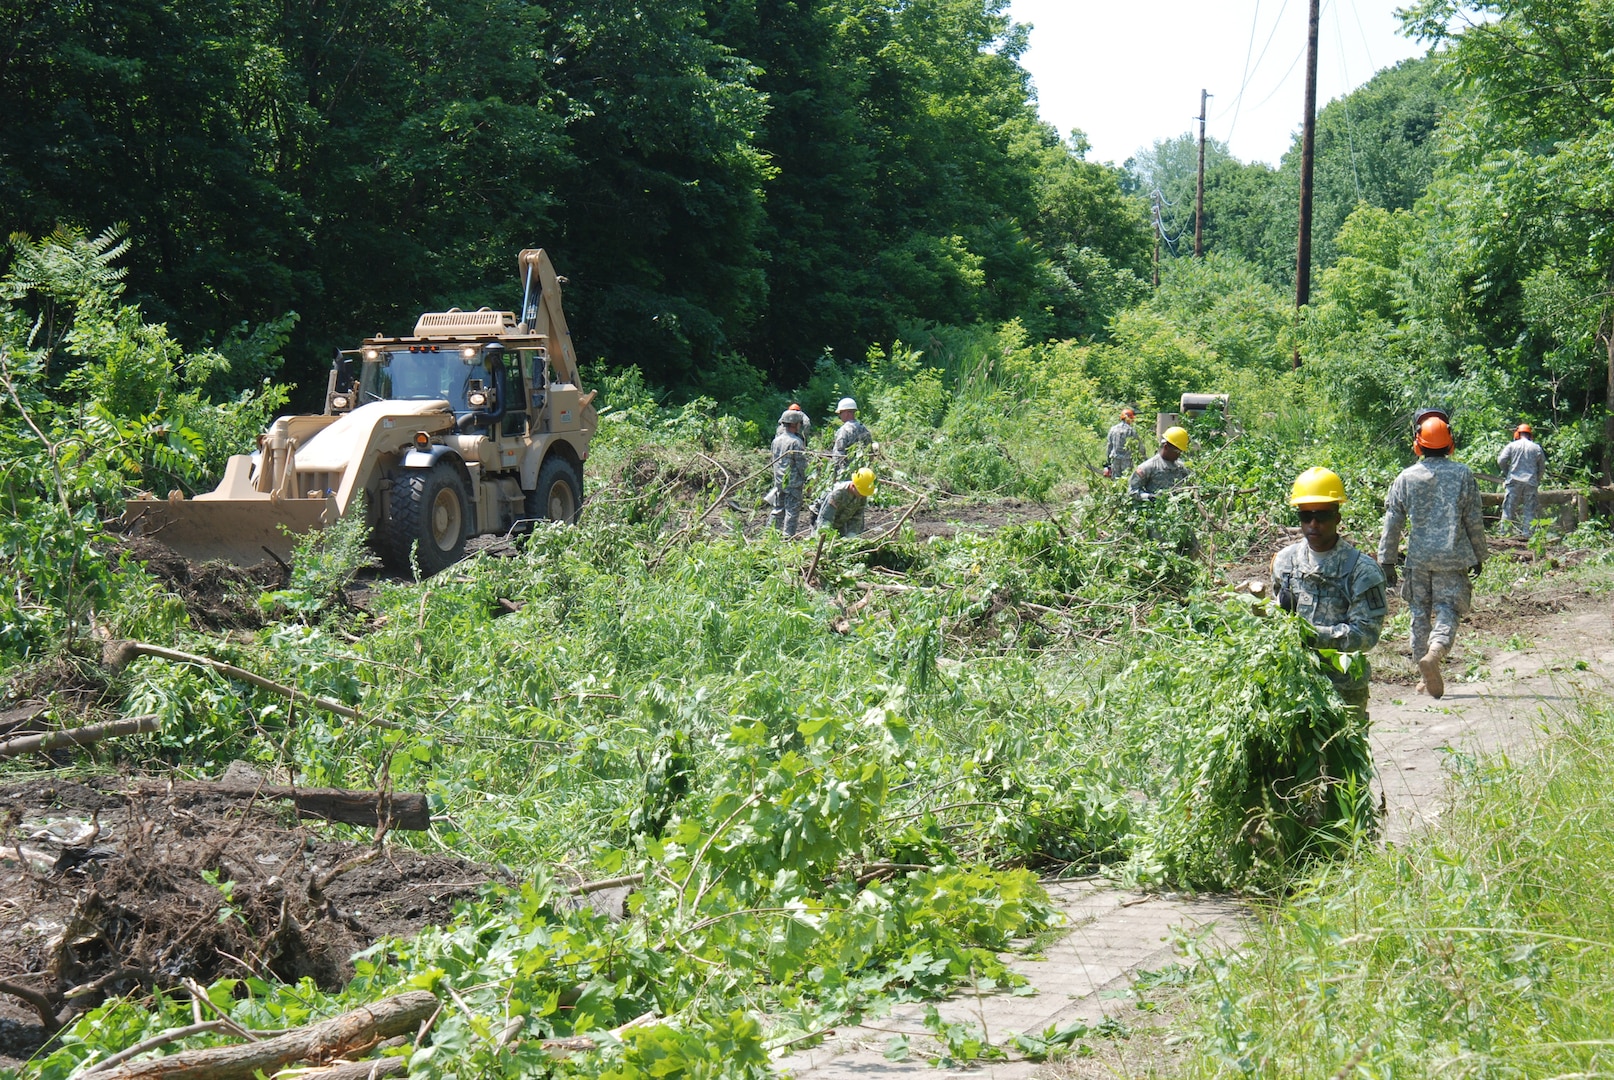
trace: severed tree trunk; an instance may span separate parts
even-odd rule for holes
[[[390,822],[390,828],[414,831],[430,830],[431,820],[427,796],[423,794],[324,788],[301,788],[194,781],[179,781],[161,785],[141,785],[143,793],[175,796],[179,798],[217,796],[247,800],[253,798],[293,801],[300,816],[372,827]]]
[[[187,1051],[92,1072],[96,1080],[251,1080],[260,1072],[267,1076],[290,1062],[324,1062],[366,1049],[383,1039],[415,1032],[420,1024],[435,1013],[440,1002],[428,991],[413,991],[382,1000],[354,1011],[278,1036],[246,1044]]]

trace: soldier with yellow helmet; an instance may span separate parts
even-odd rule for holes
[[[857,470],[850,479],[836,483],[825,497],[819,508],[816,523],[817,529],[831,528],[848,537],[857,537],[866,528],[865,513],[866,502],[875,490],[876,478],[872,469],[865,467]]]
[[[1145,461],[1135,469],[1128,483],[1128,491],[1134,498],[1144,501],[1151,500],[1188,479],[1189,472],[1179,459],[1189,446],[1189,434],[1183,427],[1171,427],[1163,433],[1159,452]]]
[[[1329,469],[1314,466],[1295,479],[1289,501],[1297,512],[1303,539],[1279,551],[1272,562],[1272,588],[1281,608],[1304,618],[1313,630],[1315,647],[1356,655],[1342,670],[1333,663],[1324,668],[1345,702],[1365,720],[1368,697],[1369,668],[1365,654],[1378,642],[1387,612],[1385,577],[1377,563],[1338,535],[1342,506],[1346,499],[1342,478]]]

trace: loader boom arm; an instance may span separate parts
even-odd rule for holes
[[[551,368],[559,382],[581,385],[578,363],[562,304],[561,283],[544,249],[524,249],[518,258],[519,277],[524,289],[523,309],[520,318],[528,333],[545,335],[552,346],[550,360]]]

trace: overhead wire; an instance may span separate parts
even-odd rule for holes
[[[1230,126],[1227,138],[1230,140],[1241,109],[1242,100],[1253,77],[1258,71],[1275,37],[1287,7],[1288,0],[1282,0],[1271,31],[1253,65],[1251,65],[1247,54],[1244,79],[1240,89],[1228,106],[1234,113],[1234,118]],[[1252,20],[1251,41],[1252,46],[1258,26],[1259,8],[1258,0]]]
[[[1351,162],[1354,194],[1357,204],[1363,201],[1360,181],[1357,155],[1354,144],[1354,123],[1351,115],[1350,100],[1353,84],[1349,74],[1345,51],[1343,44],[1343,31],[1340,24],[1338,3],[1332,3],[1336,26],[1336,42],[1339,52],[1342,73],[1346,90],[1341,99],[1346,122],[1347,143]]]

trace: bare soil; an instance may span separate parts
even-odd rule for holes
[[[288,804],[175,794],[140,795],[137,777],[117,776],[75,781],[45,778],[0,785],[0,979],[36,992],[48,1008],[31,1007],[16,996],[0,996],[0,1067],[17,1064],[41,1047],[49,1033],[41,1011],[66,1019],[111,997],[228,976],[297,980],[306,976],[325,989],[339,989],[352,975],[351,956],[383,936],[407,935],[451,919],[454,906],[498,874],[463,860],[339,839],[335,829],[299,822]]]
[[[269,559],[249,567],[240,567],[220,561],[198,563],[186,559],[155,539],[144,537],[121,538],[112,548],[113,557],[124,556],[141,563],[170,592],[180,599],[198,628],[215,631],[258,628],[266,625],[266,615],[256,600],[263,591],[286,587],[288,573],[281,564]]]

